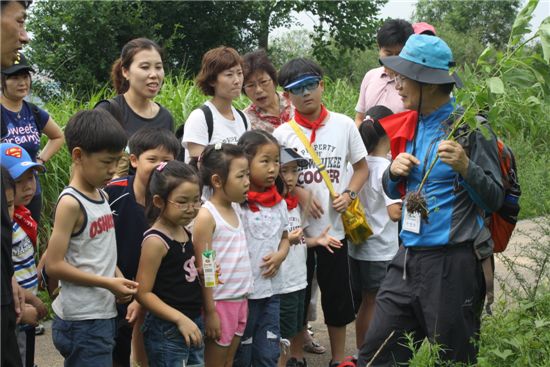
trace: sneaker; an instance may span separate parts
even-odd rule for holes
[[[45,328],[43,324],[38,324],[35,328],[35,335],[41,335],[45,333]]]
[[[316,354],[322,354],[326,352],[326,348],[314,340],[311,340],[303,345],[303,348],[305,352]]]
[[[299,361],[295,358],[293,357],[289,359],[286,364],[286,367],[307,367],[307,363],[304,357],[302,360],[303,361]]]

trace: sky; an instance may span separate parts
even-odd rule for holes
[[[389,0],[381,11],[380,17],[385,18],[389,17],[410,20],[416,4],[418,0]],[[533,18],[531,23],[533,32],[537,30],[543,19],[550,16],[550,0],[539,0],[539,3],[533,14]],[[305,13],[300,13],[297,17],[303,28],[310,30],[313,30],[313,26],[315,21],[311,16]],[[289,30],[289,28],[285,27],[273,31],[272,36],[278,36]],[[499,0],[479,0],[482,1],[501,1]],[[526,4],[526,0],[523,0],[522,4]],[[290,27],[293,28],[302,28],[300,27]]]

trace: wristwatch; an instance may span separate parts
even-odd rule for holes
[[[357,198],[357,193],[349,189],[347,189],[342,193],[348,193],[351,199],[354,200]]]

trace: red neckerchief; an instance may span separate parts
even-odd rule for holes
[[[395,114],[378,120],[386,132],[390,139],[390,146],[393,160],[398,154],[405,151],[406,143],[408,141],[412,141],[413,139],[418,120],[418,113],[414,110],[410,110]]]
[[[310,121],[301,115],[299,111],[295,109],[295,114],[294,118],[296,122],[300,125],[304,127],[312,130],[310,140],[310,144],[314,142],[316,137],[316,130],[322,126],[324,121],[328,114],[328,111],[325,106],[321,104],[321,109],[320,116],[314,121]]]
[[[390,147],[392,156],[392,160],[396,158],[398,154],[405,151],[407,141],[412,141],[414,137],[415,132],[418,121],[418,112],[414,110],[410,110],[395,114],[378,120],[390,138]],[[400,192],[404,197],[405,193],[405,186],[403,180],[398,186]]]
[[[254,104],[250,105],[250,109],[260,120],[269,122],[275,128],[279,126],[283,123],[289,121],[291,117],[290,115],[291,109],[290,101],[289,101],[283,96],[279,95],[279,98],[284,98],[284,106],[285,107],[281,106],[282,109],[279,116],[266,115],[261,111],[259,107]],[[280,100],[279,104],[282,105]]]
[[[32,242],[35,247],[37,243],[37,225],[36,221],[32,218],[30,210],[24,206],[20,205],[15,207],[14,216],[14,220],[25,232]]]
[[[292,210],[298,206],[298,197],[289,193],[284,197],[285,202],[286,200],[287,208],[289,211]]]
[[[258,204],[265,207],[273,207],[283,199],[276,189],[275,185],[273,185],[265,190],[267,191],[262,192],[248,191],[248,206],[252,212],[258,212],[259,210]]]

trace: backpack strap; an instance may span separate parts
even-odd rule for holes
[[[241,110],[237,109],[236,110],[238,114],[239,114],[242,119],[244,124],[245,130],[246,132],[248,129],[248,122],[246,116]]]
[[[101,100],[94,105],[93,109],[97,109],[99,105],[103,103],[107,103],[108,107],[106,110],[117,120],[122,127],[124,127],[124,121],[123,115],[122,108],[116,97],[115,98],[105,99]]]
[[[208,131],[208,144],[211,141],[213,133],[213,117],[211,109],[205,104],[203,104],[200,108],[203,112],[204,113]],[[248,121],[245,115],[241,110],[237,109],[236,110],[237,112],[240,116],[243,122],[246,132],[248,129]]]
[[[203,104],[200,108],[203,112],[204,113],[208,131],[208,144],[211,141],[213,133],[213,117],[211,109],[205,104]]]
[[[38,124],[40,121],[40,109],[34,104],[30,102],[27,102],[27,103],[31,110],[34,118],[35,119],[35,123],[37,126],[38,128]]]

